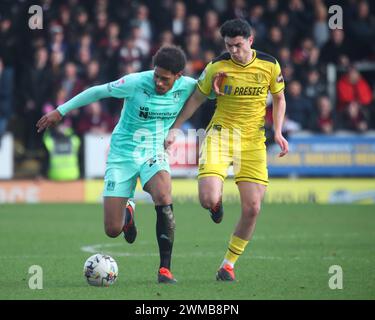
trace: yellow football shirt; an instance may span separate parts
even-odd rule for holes
[[[275,58],[265,53],[252,49],[253,55],[251,61],[244,65],[232,60],[228,52],[221,55],[210,62],[202,73],[198,81],[198,87],[204,95],[209,96],[212,94],[212,80],[214,75],[218,72],[224,72],[228,75],[221,84],[220,91],[225,94],[222,96],[218,96],[216,110],[208,128],[213,125],[231,129],[240,129],[242,137],[256,137],[258,132],[260,133],[259,138],[264,138],[264,119],[266,111],[266,99],[269,90],[273,94],[277,93],[283,90],[285,86],[281,71],[280,65]]]

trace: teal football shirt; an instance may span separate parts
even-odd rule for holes
[[[169,129],[173,124],[184,104],[195,89],[196,82],[193,78],[182,76],[176,81],[171,89],[165,94],[158,94],[155,90],[155,84],[153,78],[154,70],[127,75],[116,81],[107,84],[107,89],[110,96],[118,98],[124,98],[124,104],[119,121],[114,130],[112,135],[110,147],[109,160],[115,160],[114,157],[133,157],[134,160],[142,162],[159,153],[164,150],[164,141]]]

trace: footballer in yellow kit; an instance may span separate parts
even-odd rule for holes
[[[208,64],[198,81],[198,88],[205,96],[210,96],[212,88],[213,76],[219,72],[224,72],[226,75],[219,89],[224,95],[218,96],[216,110],[207,128],[207,135],[200,151],[199,168],[199,178],[210,176],[216,176],[224,180],[227,175],[228,168],[232,163],[236,182],[247,181],[265,185],[268,185],[268,176],[266,156],[264,120],[266,111],[266,101],[269,90],[273,94],[284,90],[284,82],[279,64],[275,58],[262,52],[252,49],[253,53],[251,61],[244,65],[231,59],[231,55],[227,52],[218,57]]]
[[[238,259],[244,252],[253,235],[257,220],[268,183],[264,123],[268,91],[272,96],[272,110],[274,134],[274,140],[281,150],[279,157],[285,156],[288,152],[288,143],[282,134],[282,125],[285,114],[286,106],[284,91],[284,82],[279,65],[275,58],[265,53],[252,49],[254,38],[251,27],[245,19],[232,19],[223,23],[220,30],[227,52],[218,57],[208,64],[199,79],[195,90],[186,103],[172,127],[173,129],[181,127],[213,92],[217,95],[217,108],[207,129],[206,136],[200,150],[198,192],[201,206],[209,211],[213,223],[221,223],[224,215],[224,208],[222,200],[223,190],[223,181],[227,175],[228,167],[233,163],[235,180],[240,195],[241,209],[240,216],[228,243],[228,247],[221,264],[216,273],[216,280],[221,281],[235,281],[234,266]],[[175,141],[175,133],[170,130],[165,142],[166,148]]]

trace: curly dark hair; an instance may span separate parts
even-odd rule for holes
[[[226,21],[220,28],[220,32],[223,38],[227,36],[228,37],[232,38],[238,36],[243,36],[241,37],[247,38],[251,36],[252,34],[252,30],[250,25],[246,20],[242,19],[234,19]]]
[[[159,49],[156,53],[153,58],[153,64],[155,67],[157,66],[172,72],[174,75],[184,70],[186,63],[186,57],[184,52],[180,47],[174,46],[168,45],[170,46],[164,46]]]

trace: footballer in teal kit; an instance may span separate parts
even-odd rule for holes
[[[125,197],[132,198],[137,178],[139,176],[143,187],[156,173],[162,170],[170,172],[169,166],[163,143],[165,137],[180,111],[184,103],[189,97],[195,87],[196,81],[192,78],[181,76],[175,81],[172,88],[163,94],[159,94],[153,78],[159,76],[156,70],[128,75],[115,82],[104,85],[106,91],[111,97],[125,98],[124,107],[119,121],[112,135],[105,178],[104,196]],[[124,166],[128,170],[123,170]]]
[[[116,81],[92,87],[84,91],[41,118],[36,125],[39,132],[59,122],[65,114],[72,110],[89,104],[103,98],[113,97],[124,99],[124,104],[119,121],[112,134],[104,181],[104,224],[106,234],[111,237],[116,237],[123,232],[126,241],[130,243],[134,242],[137,232],[134,220],[134,203],[128,199],[133,197],[138,176],[144,190],[152,196],[157,214],[156,231],[160,257],[160,264],[157,278],[159,283],[175,283],[176,281],[170,270],[175,224],[171,193],[171,181],[169,164],[164,148],[164,139],[186,101],[195,89],[196,83],[194,79],[182,75],[187,60],[182,50],[174,46],[161,47],[153,58],[154,70],[127,75]]]

